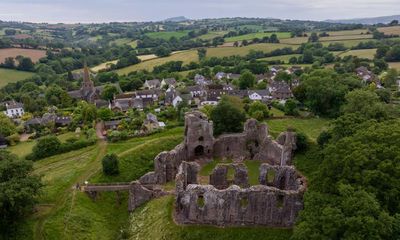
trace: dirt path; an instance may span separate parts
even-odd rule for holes
[[[47,209],[46,213],[41,215],[38,219],[35,225],[34,230],[34,234],[33,238],[39,240],[45,239],[44,231],[44,227],[47,219],[54,214],[61,208],[66,205],[70,197],[70,208],[69,212],[67,216],[65,216],[66,220],[65,222],[64,231],[66,232],[68,225],[68,220],[73,209],[75,200],[75,195],[76,191],[75,184],[82,182],[90,178],[94,174],[101,169],[101,160],[106,153],[107,149],[107,141],[100,141],[98,144],[98,152],[95,159],[91,161],[87,168],[80,176],[76,178],[73,185],[68,186],[58,200],[53,205],[49,205],[49,209]]]

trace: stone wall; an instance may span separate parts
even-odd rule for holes
[[[199,185],[195,183],[185,182],[182,181],[187,174],[188,165],[197,163],[188,163],[184,162],[177,176],[175,219],[179,224],[199,224],[225,226],[237,226],[248,225],[252,226],[256,225],[274,227],[293,227],[299,212],[303,207],[303,194],[306,188],[305,179],[298,174],[293,167],[283,166],[274,166],[266,164],[262,164],[260,168],[260,185],[248,187],[248,181],[247,171],[243,164],[233,164],[230,166],[235,168],[235,175],[234,179],[230,184],[227,178],[227,169],[230,165],[228,164],[218,165],[214,170],[210,177],[210,185]],[[268,182],[268,172],[274,171],[273,179]],[[247,187],[242,188],[237,185],[247,185]]]

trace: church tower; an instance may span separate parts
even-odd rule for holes
[[[87,64],[85,60],[84,67],[84,72],[83,77],[82,90],[81,88],[84,97],[86,97],[95,91],[94,84],[92,80],[90,78],[90,74],[89,69],[87,66]]]

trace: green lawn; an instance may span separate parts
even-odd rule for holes
[[[289,32],[268,32],[266,33],[262,32],[258,32],[256,33],[252,33],[244,35],[226,38],[225,39],[226,42],[231,42],[247,40],[251,40],[255,38],[257,38],[261,39],[266,36],[269,37],[273,34],[276,34],[278,37],[278,39],[290,38],[290,36],[291,36]]]
[[[180,38],[186,36],[188,36],[187,35],[189,31],[176,31],[172,32],[156,32],[146,33],[145,35],[151,38],[160,38],[165,40],[169,40],[171,37],[175,37],[179,39]]]
[[[0,88],[4,87],[5,86],[9,83],[11,83],[26,79],[32,77],[34,74],[35,73],[19,71],[15,70],[7,69],[0,68]]]
[[[260,227],[246,227],[220,228],[208,226],[177,226],[172,219],[172,215],[174,199],[172,196],[167,196],[162,198],[153,200],[138,209],[131,215],[130,222],[129,232],[131,235],[130,239],[145,239],[160,240],[164,239],[183,240],[200,240],[207,239],[230,240],[247,240],[254,239],[277,240],[286,240],[291,237],[292,231],[285,229],[272,229]]]
[[[329,119],[319,118],[309,118],[305,119],[295,118],[287,118],[285,119],[275,119],[267,120],[268,128],[269,126],[269,131],[272,136],[276,137],[282,132],[286,131],[290,127],[295,129],[308,135],[308,136],[312,141],[316,141],[317,138],[322,131],[328,127],[329,123]]]

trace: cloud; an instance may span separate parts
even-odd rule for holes
[[[46,21],[51,22],[98,22],[121,21],[139,21],[160,20],[170,17],[183,15],[192,18],[211,18],[240,16],[245,17],[268,17],[290,19],[305,19],[316,20],[367,17],[398,14],[400,10],[400,5],[397,0],[250,0],[246,1],[240,0],[128,0],[11,0],[1,0],[0,7],[0,19],[40,22]]]

